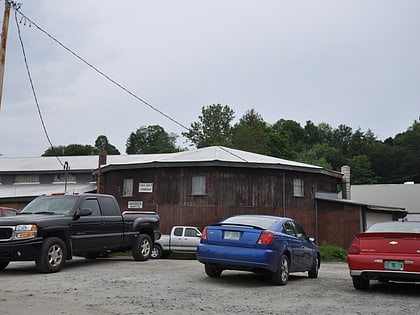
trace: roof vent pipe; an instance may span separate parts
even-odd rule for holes
[[[351,194],[350,175],[350,166],[346,165],[345,165],[341,167],[341,173],[343,174],[342,183],[342,198],[345,199],[351,199]]]

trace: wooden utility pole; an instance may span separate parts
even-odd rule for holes
[[[5,67],[6,47],[9,21],[10,11],[11,6],[9,0],[5,0],[5,5],[3,23],[1,37],[0,61],[0,107],[1,109],[1,104],[3,91],[3,87],[4,71]]]

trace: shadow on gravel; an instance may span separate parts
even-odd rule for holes
[[[132,257],[128,256],[121,256],[117,257],[112,257],[92,259],[88,259],[80,257],[76,257],[69,261],[67,261],[60,272],[66,272],[66,270],[70,270],[80,268],[91,268],[91,266],[96,265],[112,264],[112,262],[121,261],[135,261]],[[26,276],[29,274],[39,273],[36,268],[35,262],[11,262],[6,269],[0,272],[0,274],[15,275],[19,275]]]
[[[396,282],[382,283],[375,281],[371,281],[369,289],[365,291],[358,291],[362,294],[371,294],[373,293],[378,294],[382,294],[391,295],[394,297],[399,295],[402,296],[420,297],[420,283],[406,283]]]
[[[224,271],[220,277],[216,278],[206,277],[208,276],[204,275],[202,280],[219,286],[230,287],[265,287],[267,286],[272,287],[277,285],[272,284],[270,275],[267,273],[258,273],[235,271]],[[293,274],[289,275],[289,279],[286,286],[301,285],[305,285],[305,283],[310,282],[317,281],[317,279],[309,279],[306,274],[302,273],[303,274]]]

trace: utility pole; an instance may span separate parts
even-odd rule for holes
[[[1,104],[3,91],[3,87],[4,71],[5,67],[6,47],[9,21],[10,11],[11,6],[9,0],[5,0],[5,5],[3,23],[1,37],[0,59],[0,107],[1,109]]]

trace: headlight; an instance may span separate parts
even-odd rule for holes
[[[37,227],[36,225],[17,225],[15,231],[15,236],[14,238],[19,240],[20,239],[25,239],[32,238],[36,237],[38,228]]]

